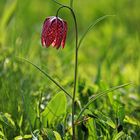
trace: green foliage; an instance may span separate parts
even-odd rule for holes
[[[2,16],[0,22],[0,28],[1,26],[0,31],[0,37],[1,35],[0,41],[0,45],[4,45],[4,44],[6,40],[6,33],[8,33],[4,31],[7,30],[7,25],[12,17],[12,16],[14,13],[16,9],[17,5],[17,0],[12,1],[14,2],[7,2],[7,5],[6,3],[5,8]]]
[[[66,98],[63,92],[60,92],[56,94],[54,98],[53,96],[53,98],[48,104],[44,110],[41,115],[42,117],[42,122],[44,126],[45,127],[48,122],[48,125],[53,124],[53,122],[56,122],[54,121],[59,119],[59,116],[60,118],[63,114],[65,117],[66,113],[66,108],[67,104],[66,102]]]
[[[124,132],[120,131],[122,132],[120,132],[113,136],[113,140],[117,140],[121,139],[124,134]]]
[[[55,15],[58,5],[51,1],[26,0],[22,1],[14,0],[0,0],[0,139],[8,140],[15,139],[37,139],[42,140],[46,139],[55,140],[71,140],[71,96],[73,85],[74,51],[74,30],[72,19],[68,10],[62,10],[59,16],[68,21],[68,34],[65,49],[56,50],[51,47],[47,49],[41,47],[40,38],[41,29],[44,19],[48,16]],[[85,139],[90,140],[94,139],[113,140],[125,139],[130,140],[134,139],[139,140],[140,136],[140,122],[139,118],[140,114],[140,84],[140,54],[139,56],[140,48],[139,46],[140,42],[140,25],[139,8],[140,0],[131,1],[125,0],[119,0],[115,2],[111,0],[101,0],[97,1],[89,0],[85,1],[75,1],[73,6],[75,10],[79,28],[79,40],[84,35],[85,31],[89,31],[79,49],[78,86],[76,101],[76,113],[75,118],[76,132],[78,139],[83,140]],[[70,1],[62,0],[58,1],[68,5]],[[113,18],[104,16],[105,15],[117,15]],[[131,83],[133,84],[125,87],[124,83]],[[22,62],[20,58],[26,58]],[[90,29],[93,25],[95,30]],[[117,85],[124,85],[118,87]],[[100,22],[96,24],[99,20]],[[27,63],[22,63],[26,61]]]

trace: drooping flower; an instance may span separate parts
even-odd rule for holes
[[[44,22],[41,36],[41,40],[42,46],[50,47],[48,46],[52,45],[53,47],[57,47],[55,48],[59,49],[61,45],[63,49],[64,48],[66,39],[67,31],[67,25],[66,21],[65,21],[58,17],[53,16],[51,17],[46,18]]]

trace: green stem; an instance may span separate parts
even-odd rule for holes
[[[72,126],[73,130],[72,128],[73,132],[72,140],[75,140],[75,122],[74,118],[75,112],[75,100],[77,85],[77,80],[78,66],[78,30],[76,18],[74,13],[72,9],[72,14],[74,19],[75,25],[75,38],[76,36],[75,41],[76,41],[75,44],[76,45],[75,48],[75,63],[74,78],[74,84],[73,95],[72,99],[73,97],[72,102]]]
[[[75,100],[76,92],[77,82],[77,78],[78,64],[78,30],[76,18],[75,14],[72,8],[64,5],[58,9],[56,15],[57,17],[59,12],[62,8],[68,8],[71,12],[74,20],[75,28],[75,42],[76,40],[75,45],[75,62],[74,77],[74,85],[73,89],[72,104],[72,129],[73,135],[72,136],[72,140],[75,140],[75,122],[74,118],[75,112]],[[71,3],[72,5],[72,0]]]
[[[73,132],[73,136],[72,140],[75,140],[75,122],[74,118],[75,112],[75,101],[76,91],[77,87],[76,89],[77,85],[77,78],[78,64],[78,50],[76,47],[75,52],[75,64],[74,77],[74,87],[73,92],[72,105],[72,124]]]
[[[70,0],[70,6],[73,10],[73,0]]]

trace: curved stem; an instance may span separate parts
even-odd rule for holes
[[[64,6],[64,5],[58,9],[57,12],[56,16],[58,16],[59,11],[63,8],[68,8],[71,12],[74,20],[75,28],[75,62],[74,77],[74,85],[73,89],[72,104],[72,130],[73,134],[72,136],[72,140],[75,140],[75,122],[74,118],[75,112],[75,99],[77,87],[77,79],[78,65],[78,30],[76,17],[74,12],[72,8],[67,6]],[[72,5],[72,0],[71,3]]]
[[[70,0],[70,6],[73,10],[73,0]]]
[[[55,0],[51,0],[53,1],[57,4],[61,6],[65,6],[64,5],[60,3]]]

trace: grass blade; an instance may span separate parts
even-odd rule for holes
[[[66,93],[72,99],[71,95],[56,81],[52,77],[36,65],[30,61],[24,58],[20,58],[21,59],[29,63],[30,64],[35,67],[35,68],[38,69],[40,72],[43,73],[48,79],[51,80],[55,85],[57,85],[62,91],[64,91],[64,93]],[[19,57],[18,57],[19,58]]]
[[[80,112],[77,118],[77,120],[78,120],[87,107],[94,101],[99,98],[107,94],[108,93],[113,91],[124,87],[130,85],[130,83],[126,83],[128,84],[124,84],[119,86],[113,87],[109,89],[99,93],[92,97],[89,101],[83,108]]]
[[[78,49],[80,47],[83,40],[89,31],[98,23],[104,19],[111,16],[116,16],[114,15],[106,15],[104,16],[103,16],[99,18],[94,22],[90,25],[84,33],[79,41],[78,45]]]
[[[122,131],[118,133],[114,136],[113,135],[113,140],[119,140],[126,134]]]
[[[0,43],[3,44],[5,42],[6,38],[6,31],[5,33],[6,28],[14,13],[16,9],[17,5],[17,0],[13,0],[12,2],[7,2],[4,9],[2,16],[0,20]]]
[[[47,123],[49,126],[54,122],[63,115],[65,116],[67,114],[66,110],[67,106],[67,100],[65,94],[61,93],[63,92],[61,90],[60,93],[55,95],[48,103],[46,107],[45,107],[43,112],[41,112],[41,118],[42,126],[45,127]],[[61,103],[60,101],[61,98]]]
[[[52,1],[61,6],[65,6],[56,0],[52,0]]]

